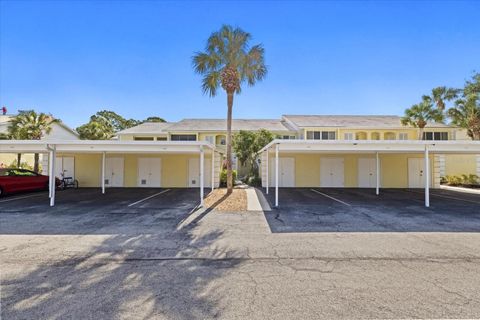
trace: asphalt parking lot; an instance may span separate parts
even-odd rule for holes
[[[124,188],[115,188],[107,189],[105,195],[97,188],[82,188],[57,191],[55,207],[49,207],[48,192],[25,193],[7,196],[0,199],[0,232],[4,234],[38,234],[77,233],[84,234],[108,232],[114,225],[125,226],[125,232],[129,233],[129,228],[138,228],[143,227],[156,232],[163,229],[168,232],[199,205],[199,193],[198,189]],[[29,220],[30,224],[17,224],[19,216]]]
[[[480,232],[480,195],[462,193],[436,189],[430,191],[430,208],[424,207],[424,191],[417,189],[381,189],[379,196],[375,195],[375,189],[341,188],[280,188],[279,193],[279,207],[265,213],[269,225],[272,232],[416,232]],[[274,192],[272,188],[270,194],[266,196],[272,206],[274,202]]]
[[[280,190],[284,201],[290,196],[290,210],[286,205],[269,212],[224,212],[193,210],[198,203],[198,189],[108,189],[104,196],[96,189],[58,191],[56,207],[50,208],[46,192],[5,197],[0,200],[0,319],[281,319],[410,318],[480,318],[480,251],[480,233],[469,231],[478,225],[478,213],[473,213],[457,220],[449,217],[449,211],[441,211],[440,217],[453,232],[399,232],[400,214],[391,210],[395,206],[422,210],[422,195],[414,192],[406,196],[401,193],[384,191],[384,197],[375,202],[365,189],[339,199],[354,208],[375,209],[376,217],[370,210],[368,216],[339,208],[346,205],[306,189]],[[404,211],[403,230],[440,228],[441,223],[425,228],[435,219],[422,220],[416,216],[436,214],[432,211]],[[444,198],[456,210],[477,210],[476,197],[468,197],[470,202]],[[352,229],[358,232],[327,232],[325,221],[340,223],[342,231]],[[347,190],[319,190],[340,198]],[[388,232],[360,232],[364,228]],[[432,208],[441,204],[432,197]],[[390,221],[388,225],[379,224],[385,220]]]

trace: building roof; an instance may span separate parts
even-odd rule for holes
[[[7,115],[0,115],[0,133],[4,133],[8,132],[8,128],[10,124],[11,119],[15,117],[17,115],[9,114]],[[52,126],[57,126],[61,127],[70,133],[77,137],[80,135],[73,129],[68,126],[60,120],[60,121],[53,123]],[[48,135],[47,134],[44,138],[48,137]],[[54,119],[53,117],[50,118]]]
[[[227,131],[227,124],[226,119],[184,119],[179,122],[173,124],[167,129],[171,132],[200,131]],[[235,131],[245,130],[254,131],[264,129],[275,132],[289,132],[291,131],[282,120],[274,119],[232,119],[232,130]]]
[[[284,115],[283,117],[299,127],[339,127],[362,128],[405,128],[401,123],[401,117],[392,115],[317,115]],[[449,127],[448,125],[440,123],[430,123],[426,126],[431,128],[438,127]]]
[[[161,134],[167,134],[168,132],[166,129],[170,127],[173,123],[169,122],[146,122],[139,125],[120,131],[116,133],[116,135],[139,134],[150,134],[154,135]]]

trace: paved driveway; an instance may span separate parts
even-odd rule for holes
[[[263,212],[230,213],[191,211],[196,205],[197,190],[173,190],[160,194],[163,190],[108,190],[106,195],[99,198],[97,189],[58,193],[58,206],[52,208],[31,198],[0,202],[0,247],[1,319],[286,319],[381,318],[480,318],[480,232],[272,232]],[[465,216],[472,224],[477,222],[473,216]],[[156,194],[157,195],[137,204],[129,205]]]
[[[413,189],[381,189],[381,193],[378,197],[373,189],[323,188],[312,189],[308,188],[279,189],[279,208],[266,213],[266,217],[272,232],[480,232],[480,195],[468,194],[442,190],[431,190],[431,204],[429,208],[424,207],[424,195],[423,190]],[[266,197],[273,203],[273,191]]]

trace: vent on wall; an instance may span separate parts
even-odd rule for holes
[[[146,185],[146,179],[142,179],[141,182],[142,185]]]

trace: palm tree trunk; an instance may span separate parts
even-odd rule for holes
[[[421,140],[425,140],[424,138],[423,131],[424,133],[424,129],[423,127],[419,127],[419,135],[418,139]]]
[[[36,153],[34,155],[34,169],[33,171],[38,173],[39,171],[39,155],[40,154]]]
[[[19,153],[17,155],[17,168],[20,168],[21,164],[21,159],[22,155],[23,154]]]
[[[227,164],[227,194],[232,193],[233,189],[233,185],[232,162],[232,131],[231,133],[232,122],[233,97],[234,92],[227,92],[227,135],[226,139],[227,155],[226,166]]]

